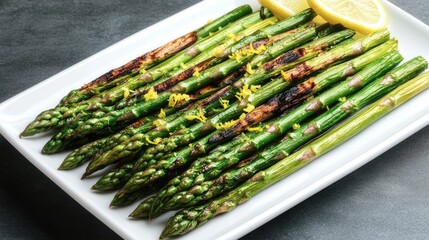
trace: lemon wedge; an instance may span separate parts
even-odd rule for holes
[[[339,23],[346,27],[354,30],[363,34],[369,34],[386,27],[387,23],[387,15],[381,3],[377,0],[307,0],[309,5],[313,8],[314,11],[329,22],[333,24]]]
[[[265,7],[271,10],[274,15],[280,19],[285,19],[294,15],[301,11],[306,9],[310,7],[309,6],[306,0],[259,0],[260,4]],[[320,24],[327,22],[319,16],[315,18],[314,17],[313,21]]]

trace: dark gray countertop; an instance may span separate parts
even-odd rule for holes
[[[429,126],[422,130],[368,164],[244,237],[244,239],[426,239],[429,234],[429,136]],[[21,1],[1,0],[0,5],[0,102],[5,100],[130,35],[200,1],[197,0],[171,0],[85,1],[81,0],[69,1],[56,1],[52,0],[36,1],[25,0]],[[2,137],[0,137],[0,239],[119,239],[117,235],[83,208],[33,166]],[[408,1],[404,0],[391,0],[397,5],[429,25],[429,15],[425,14],[429,8],[429,0]]]

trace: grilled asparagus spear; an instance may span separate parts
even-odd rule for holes
[[[162,239],[184,234],[192,230],[205,223],[210,219],[222,213],[228,212],[232,210],[238,205],[246,201],[258,193],[287,176],[298,170],[309,163],[352,137],[392,110],[420,92],[429,87],[429,74],[425,74],[403,85],[369,107],[343,123],[323,136],[312,142],[293,154],[285,158],[264,171],[260,171],[247,181],[238,187],[224,195],[216,199],[202,205],[180,211],[170,219],[160,237]],[[393,85],[397,86],[399,82],[403,82],[412,77],[422,70],[414,70],[414,73],[404,69],[404,72],[394,75],[390,75],[381,81],[381,84],[386,86],[391,89]],[[357,107],[356,102],[346,101],[343,106],[347,109]],[[424,59],[418,58],[418,65],[426,64]]]

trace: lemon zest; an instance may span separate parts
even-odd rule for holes
[[[227,36],[228,38],[235,42],[239,41],[240,39],[240,37],[233,33],[229,32],[228,31]]]
[[[248,113],[254,110],[255,108],[255,106],[251,104],[247,104],[247,107],[244,109],[243,110]]]
[[[185,94],[171,94],[168,101],[168,106],[171,107],[175,107],[178,103],[182,102],[186,102],[190,100],[191,99],[189,95]]]
[[[165,118],[166,117],[166,113],[164,111],[162,107],[160,110],[160,113],[158,115],[159,118]]]
[[[264,45],[260,45],[257,49],[255,49],[252,43],[250,44],[249,45],[249,51],[254,54],[259,54],[266,50],[266,47]]]
[[[186,116],[186,119],[190,121],[195,120],[197,120],[201,122],[205,122],[207,119],[204,115],[204,110],[200,108],[199,107],[198,112],[196,115],[192,115]]]
[[[220,47],[218,46],[219,47],[215,47],[212,51],[212,56],[216,57],[220,57],[224,50]]]
[[[282,70],[281,71],[281,77],[282,75],[283,79],[288,80],[289,79],[289,75],[285,72]]]
[[[242,113],[239,118],[240,120],[244,119],[247,115],[246,113]]]
[[[235,52],[230,55],[229,58],[234,60],[239,63],[240,63],[243,57],[243,56],[240,50],[239,50]]]
[[[146,142],[150,144],[155,145],[159,144],[162,140],[163,139],[159,137],[153,140],[153,141],[148,138],[150,137],[146,136],[145,141],[146,139]]]
[[[293,130],[297,130],[301,127],[300,124],[296,123],[292,126]]]
[[[343,103],[347,101],[347,98],[346,97],[342,97],[338,99],[338,101]]]
[[[251,65],[249,62],[246,66],[246,72],[251,75],[256,73],[256,71],[254,69],[253,70]]]
[[[242,49],[238,50],[232,53],[229,57],[230,59],[234,59],[235,60],[239,63],[241,63],[242,58],[250,55],[252,55],[255,53],[250,50],[245,48]]]
[[[167,125],[167,124],[164,120],[158,119],[154,121],[153,124],[154,126],[158,127],[162,127]]]
[[[239,121],[237,120],[230,120],[232,121],[223,122],[225,123],[220,122],[215,124],[214,127],[218,130],[224,129],[224,130],[229,128],[236,124]]]
[[[250,43],[249,46],[250,51],[254,53],[256,53],[256,50],[254,48],[252,43]]]
[[[269,19],[269,25],[273,25],[277,23],[277,22],[272,19]]]
[[[236,98],[240,100],[240,101],[246,98],[252,94],[252,91],[250,90],[248,85],[246,84],[245,84],[236,95]]]
[[[261,85],[251,85],[250,89],[252,92],[256,92],[260,87],[261,89]]]
[[[145,101],[147,101],[151,100],[156,99],[158,98],[158,94],[157,93],[154,89],[154,87],[151,87],[147,93],[143,95],[145,96],[144,97]]]
[[[261,127],[250,127],[249,126],[248,131],[253,132],[262,132],[263,130],[263,128]]]
[[[261,53],[267,49],[265,45],[260,45],[257,49],[257,50],[259,53],[257,54]]]
[[[199,68],[195,68],[193,75],[193,77],[197,77],[201,76],[200,71],[199,73]]]
[[[223,100],[221,97],[219,100],[223,108],[225,109],[229,107],[229,100]]]
[[[123,94],[123,98],[125,99],[129,97],[130,93],[131,91],[132,93],[132,91],[125,87],[122,87],[124,88],[120,88],[124,91]]]
[[[180,67],[185,70],[187,69],[187,67],[184,63],[180,63]]]
[[[241,142],[243,142],[250,141],[249,137],[246,135],[244,134],[246,133],[241,133],[240,140],[241,138]]]

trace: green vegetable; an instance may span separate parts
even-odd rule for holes
[[[237,188],[218,198],[202,205],[180,211],[170,219],[160,237],[162,239],[169,237],[182,235],[198,227],[219,214],[231,211],[238,205],[246,201],[261,191],[291,174],[352,137],[388,113],[392,110],[420,92],[429,87],[429,75],[425,74],[405,84],[375,103],[370,107],[364,110],[321,137],[312,142],[293,154],[285,158],[264,171],[260,171],[251,178]],[[406,81],[403,79],[398,79],[397,76],[391,75],[384,79],[384,83],[391,86],[397,81]],[[426,61],[423,58],[418,58],[419,64]],[[415,71],[407,77],[416,76]],[[351,104],[348,100],[346,103]]]

